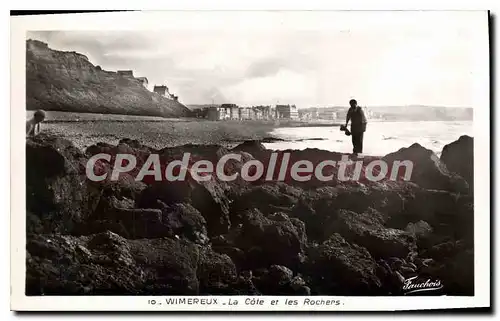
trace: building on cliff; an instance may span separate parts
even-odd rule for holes
[[[168,98],[159,96],[148,90],[144,90],[144,86],[133,77],[123,76],[123,72],[109,71],[95,65],[84,55],[69,51],[60,51],[51,49],[46,43],[26,40],[26,110],[33,110],[42,109],[48,111],[53,111],[131,115],[170,117],[183,117],[191,115],[189,109],[181,103]],[[127,75],[134,74],[131,70]]]
[[[140,82],[141,82],[144,87],[147,88],[148,88],[148,81],[147,77],[137,77],[136,79]]]
[[[158,86],[159,85],[155,85],[153,89],[153,93],[154,92],[162,96],[166,96],[166,95],[168,92],[168,87],[164,85]]]
[[[117,73],[118,75],[128,77],[134,77],[133,72],[132,70],[118,70]]]
[[[169,92],[169,88],[167,86],[163,85],[157,86],[159,85],[155,85],[153,91],[154,92],[160,95],[173,100],[176,101],[178,101],[178,96],[173,94]]]

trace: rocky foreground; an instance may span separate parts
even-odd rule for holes
[[[285,180],[285,182],[244,181],[222,182],[215,178],[205,183],[191,179],[181,182],[135,182],[133,174],[122,174],[118,182],[92,182],[85,176],[85,165],[90,156],[100,153],[132,153],[144,161],[150,153],[158,153],[164,161],[180,159],[183,152],[191,152],[192,157],[215,161],[229,152],[242,154],[242,162],[232,162],[228,170],[237,173],[245,160],[258,159],[265,163],[271,154],[257,141],[248,141],[230,150],[216,145],[187,145],[157,150],[125,138],[117,145],[99,143],[82,151],[67,140],[44,134],[26,141],[27,181],[27,224],[26,295],[195,295],[199,294],[252,295],[401,295],[404,280],[413,276],[441,281],[444,289],[431,294],[474,295],[474,234],[472,138],[465,136],[444,148],[441,159],[417,144],[382,157],[386,161],[410,159],[415,165],[411,182],[341,182],[335,179],[330,182]],[[293,159],[308,159],[316,163],[326,159],[339,160],[342,154],[311,149],[303,151],[291,151]]]

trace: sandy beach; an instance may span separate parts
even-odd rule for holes
[[[122,115],[111,115],[80,113],[49,112],[47,121],[42,124],[42,131],[71,140],[78,148],[83,149],[98,142],[103,142],[115,144],[124,137],[137,140],[144,144],[156,148],[172,147],[187,144],[216,144],[228,147],[233,147],[246,140],[272,141],[278,139],[270,134],[275,128],[284,127],[336,127],[340,125],[330,122],[304,122],[287,120],[278,122],[272,121],[212,121],[189,118],[176,118],[146,117]],[[30,117],[30,111],[26,116]]]

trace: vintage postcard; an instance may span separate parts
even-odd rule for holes
[[[145,11],[11,16],[12,167],[11,260],[11,309],[18,311],[64,310],[185,311],[381,311],[490,307],[490,190],[489,11]]]

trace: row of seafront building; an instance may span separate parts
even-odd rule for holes
[[[259,120],[282,119],[300,119],[296,105],[255,106],[249,107],[242,107],[235,104],[222,104],[220,105],[214,105],[192,109],[193,116],[197,118],[202,118],[210,120]]]
[[[241,107],[235,104],[223,104],[219,105],[208,105],[192,107],[192,112],[194,117],[216,121],[221,120],[260,120],[283,119],[308,121],[321,120],[328,120],[332,121],[345,119],[347,113],[348,107],[314,107],[299,109],[294,105],[286,105]],[[367,117],[370,115],[370,110],[363,108]]]

